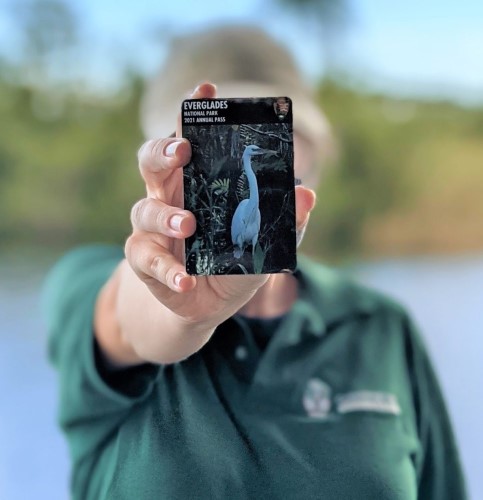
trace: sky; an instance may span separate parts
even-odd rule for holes
[[[348,0],[351,8],[351,20],[343,35],[338,36],[333,53],[333,60],[340,69],[361,85],[395,94],[449,98],[464,103],[483,103],[483,4],[482,0],[438,1],[406,0],[402,2],[391,2],[379,0]],[[312,26],[292,12],[275,8],[273,1],[253,0],[236,1],[218,0],[163,2],[156,0],[144,0],[136,2],[129,0],[69,0],[77,12],[87,42],[83,60],[79,61],[79,68],[100,86],[108,86],[118,78],[118,70],[126,60],[145,75],[151,75],[159,68],[165,54],[164,40],[171,34],[186,33],[223,22],[241,22],[252,23],[263,27],[289,48],[308,77],[315,80],[324,74],[324,52]],[[11,46],[15,40],[15,34],[2,14],[0,1],[0,48]]]

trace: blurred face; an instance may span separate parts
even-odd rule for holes
[[[312,143],[295,130],[294,132],[293,138],[294,142],[294,169],[295,177],[300,179],[303,185],[307,187],[315,190],[317,187],[319,179],[319,169],[317,165],[316,151]]]
[[[295,131],[293,136],[294,144],[294,171],[295,177],[301,180],[301,184],[306,187],[315,190],[317,187],[319,177],[319,173],[317,163],[317,153],[312,143],[303,136]],[[296,230],[296,241],[297,247],[299,246],[305,233],[306,225],[304,227]]]

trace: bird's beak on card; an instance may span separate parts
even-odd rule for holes
[[[278,154],[277,151],[266,149],[260,149],[255,152],[258,154],[267,154],[276,155]]]

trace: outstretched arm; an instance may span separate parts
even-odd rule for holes
[[[177,137],[148,141],[139,151],[139,168],[146,185],[147,197],[135,204],[131,215],[133,231],[126,243],[125,251],[126,257],[104,287],[96,305],[95,322],[95,334],[102,351],[109,362],[117,366],[128,366],[145,362],[165,364],[182,360],[198,350],[207,342],[217,326],[235,313],[251,299],[260,287],[268,281],[270,275],[189,277],[183,264],[183,242],[196,229],[193,213],[183,210],[182,167],[189,162],[191,154],[190,142],[180,137],[180,128],[178,123]],[[298,185],[296,193],[297,230],[301,231],[316,200],[311,190]],[[215,87],[209,83],[197,87],[192,98],[210,98],[215,96]]]

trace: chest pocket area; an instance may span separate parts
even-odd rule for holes
[[[321,380],[316,378],[308,380],[302,400],[307,416],[315,420],[333,422],[344,445],[356,453],[362,449],[364,454],[368,452],[385,460],[391,457],[396,461],[405,457],[415,458],[420,451],[420,444],[415,431],[408,422],[407,416],[403,414],[397,396],[390,392],[367,390],[360,390],[337,394],[331,394],[330,387]]]
[[[337,416],[341,425],[353,440],[353,444],[361,445],[361,449],[371,449],[374,454],[385,460],[396,463],[409,457],[413,462],[420,451],[420,443],[413,429],[408,424],[395,395],[387,392],[361,390],[338,395],[334,399],[334,412]]]

